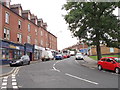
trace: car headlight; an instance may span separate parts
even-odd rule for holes
[[[20,63],[20,61],[16,61],[16,63]]]

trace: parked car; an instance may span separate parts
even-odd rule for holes
[[[119,74],[120,72],[120,58],[114,57],[105,57],[101,58],[98,62],[98,70],[106,69],[109,70],[115,71],[115,73]]]
[[[84,58],[82,54],[81,53],[77,53],[75,56],[75,59],[78,60],[84,60]]]
[[[63,58],[67,58],[68,56],[65,54],[63,54]]]
[[[46,51],[42,51],[42,59],[41,57],[42,61],[53,60],[54,58],[53,53],[51,51],[47,50],[48,51],[44,50]]]
[[[29,65],[30,63],[30,59],[28,55],[23,55],[20,59],[16,60],[11,60],[9,64],[11,67],[15,65]]]
[[[63,55],[61,54],[57,54],[55,57],[56,60],[62,60],[63,59]]]

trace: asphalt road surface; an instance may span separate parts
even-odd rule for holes
[[[109,72],[99,71],[96,69],[86,67],[82,66],[78,63],[81,63],[74,60],[76,59],[73,57],[70,58],[62,60],[57,60],[42,62],[34,63],[36,64],[26,65],[21,67],[16,70],[13,75],[3,78],[0,80],[6,81],[7,84],[3,83],[4,82],[0,83],[2,88],[38,88],[118,88],[118,75],[113,73],[114,72]]]

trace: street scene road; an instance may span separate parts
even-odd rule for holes
[[[12,88],[13,86],[17,88],[118,88],[118,75],[112,72],[99,71],[95,68],[93,68],[85,67],[79,64],[85,62],[83,61],[75,61],[75,58],[73,57],[70,58],[58,61],[53,60],[53,61],[40,62],[25,66],[20,67],[16,67],[18,68],[17,71],[10,76],[7,77],[7,82],[6,87],[8,88]],[[5,83],[0,84],[4,86]],[[3,80],[5,79],[6,77]]]
[[[42,89],[42,88],[50,90],[51,89],[76,89],[109,90],[118,90],[120,87],[119,83],[120,81],[120,37],[120,23],[120,4],[119,0],[106,0],[105,2],[101,0],[84,0],[36,0],[35,2],[31,1],[23,0],[0,0],[0,90],[21,90]]]

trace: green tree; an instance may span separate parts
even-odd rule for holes
[[[95,45],[96,47],[97,54],[98,58],[98,60],[102,57],[101,54],[100,44],[105,44],[106,46],[120,48],[120,29],[119,24],[120,26],[120,19],[119,21],[118,16],[114,15],[113,12],[114,11],[116,7],[120,7],[120,2],[67,2],[63,7],[62,9],[64,9],[68,12],[67,13],[64,17],[65,21],[69,24],[69,29],[73,34],[74,36],[79,38],[79,39],[84,41],[85,42],[89,42],[90,45]]]

